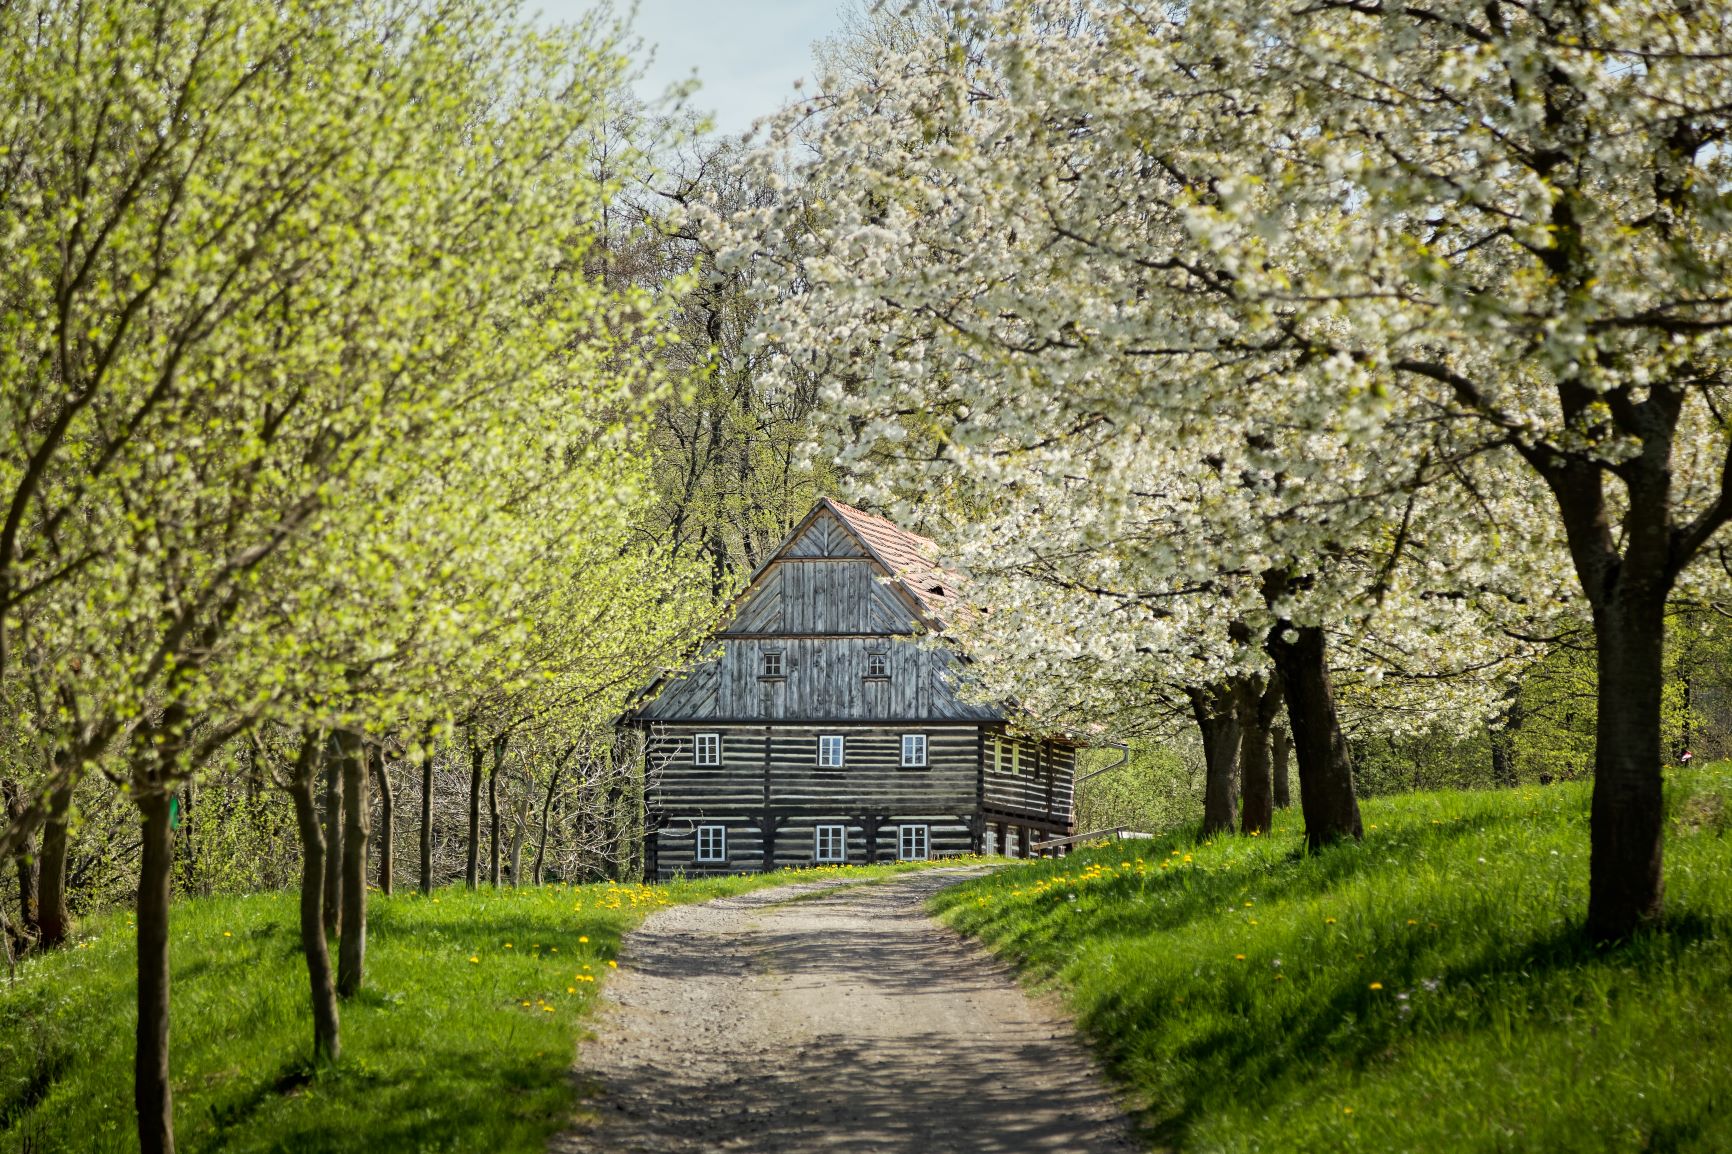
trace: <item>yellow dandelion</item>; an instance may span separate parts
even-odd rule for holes
[[[1343,1110],[1344,1114],[1349,1115],[1353,1113],[1353,1107],[1344,1107]]]
[[[1235,954],[1235,960],[1243,961],[1247,959],[1245,954]]]
[[[618,965],[617,961],[610,960],[607,964],[611,968],[617,969]]]
[[[1325,924],[1331,925],[1336,923],[1337,919],[1333,917],[1326,917],[1324,920]]]
[[[1379,991],[1383,989],[1383,983],[1374,981],[1369,984],[1369,989],[1375,991]]]
[[[226,938],[232,937],[232,933],[228,931],[224,931],[222,936]]]
[[[473,955],[468,959],[470,963],[479,963],[479,958],[480,957]]]
[[[580,936],[578,940],[581,943],[588,943],[590,939],[586,936]]]
[[[514,945],[510,942],[506,942],[503,947],[506,949],[512,949]]]
[[[1416,926],[1419,924],[1417,919],[1407,919],[1406,925],[1411,926]]]
[[[554,1013],[554,1008],[550,1005],[543,1005],[544,1012],[550,1013]]]
[[[577,991],[575,986],[568,986],[567,991],[568,994],[573,994]]]

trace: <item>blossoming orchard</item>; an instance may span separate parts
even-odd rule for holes
[[[1732,15],[1721,2],[890,0],[844,6],[551,4],[457,0],[19,0],[0,6],[0,937],[0,1147],[34,1150],[824,1150],[848,1140],[874,1150],[1727,1149],[1732,1008]],[[812,77],[740,135],[705,118],[705,98],[756,100],[772,64]],[[697,39],[703,87],[654,92],[657,55]],[[954,929],[1060,997],[1037,1005]],[[749,26],[764,52],[727,48]]]

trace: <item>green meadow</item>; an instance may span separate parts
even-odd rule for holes
[[[1596,948],[1582,936],[1588,872],[1588,785],[1405,795],[1363,802],[1366,839],[1305,856],[1298,813],[1282,812],[1272,836],[1195,843],[1194,833],[1088,849],[1063,860],[1020,866],[940,893],[934,905],[949,922],[1020,964],[1034,982],[1060,990],[1106,1066],[1138,1109],[1152,1147],[1190,1151],[1732,1151],[1732,769],[1723,764],[1677,773],[1669,787],[1666,923],[1623,944]]]

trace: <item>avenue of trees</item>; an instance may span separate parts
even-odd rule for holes
[[[368,891],[637,877],[650,766],[612,723],[655,673],[688,660],[729,595],[822,493],[868,504],[937,539],[972,605],[952,622],[974,693],[1017,703],[1029,725],[1132,748],[1080,792],[1082,826],[1201,823],[1202,836],[1263,833],[1279,807],[1299,806],[1309,847],[1357,837],[1363,793],[1594,778],[1588,933],[1615,939],[1663,916],[1661,772],[1685,753],[1732,755],[1728,329],[1732,324],[1732,33],[1714,8],[1667,4],[1135,4],[993,0],[863,6],[819,53],[823,82],[748,142],[715,142],[631,98],[634,45],[610,15],[555,29],[515,5],[357,0],[30,0],[0,7],[0,855],[0,938],[11,958],[66,945],[84,911],[132,903],[139,928],[136,1096],[142,1149],[173,1149],[168,953],[172,900],[190,894],[296,887],[314,1061],[340,1061],[342,1004],[365,986]]]
[[[1281,682],[1311,845],[1359,833],[1336,680],[1432,680],[1443,712],[1500,696],[1495,680],[1569,635],[1589,636],[1597,660],[1589,933],[1617,938],[1662,915],[1662,737],[1667,613],[1712,601],[1725,578],[1723,525],[1732,514],[1727,364],[1732,274],[1732,32],[1717,7],[1658,1],[1575,4],[1216,3],[1204,6],[980,1],[879,10],[813,98],[782,115],[757,171],[784,191],[770,206],[708,218],[728,268],[752,260],[776,372],[820,379],[835,453],[887,504],[918,492],[936,533],[980,582],[971,633],[987,689],[1087,721],[1094,691],[1141,681],[1166,699],[1190,697],[1214,763],[1227,763],[1233,730],[1255,729],[1269,683]]]

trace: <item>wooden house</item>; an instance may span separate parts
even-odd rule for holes
[[[955,603],[959,574],[938,567],[933,542],[859,509],[824,498],[754,574],[712,640],[711,655],[681,676],[661,680],[624,722],[645,733],[648,808],[646,871],[651,877],[753,871],[814,864],[915,859],[972,851],[1027,856],[1031,840],[1073,833],[1074,744],[1019,733],[1005,710],[965,699],[958,689],[966,657],[932,642]]]

